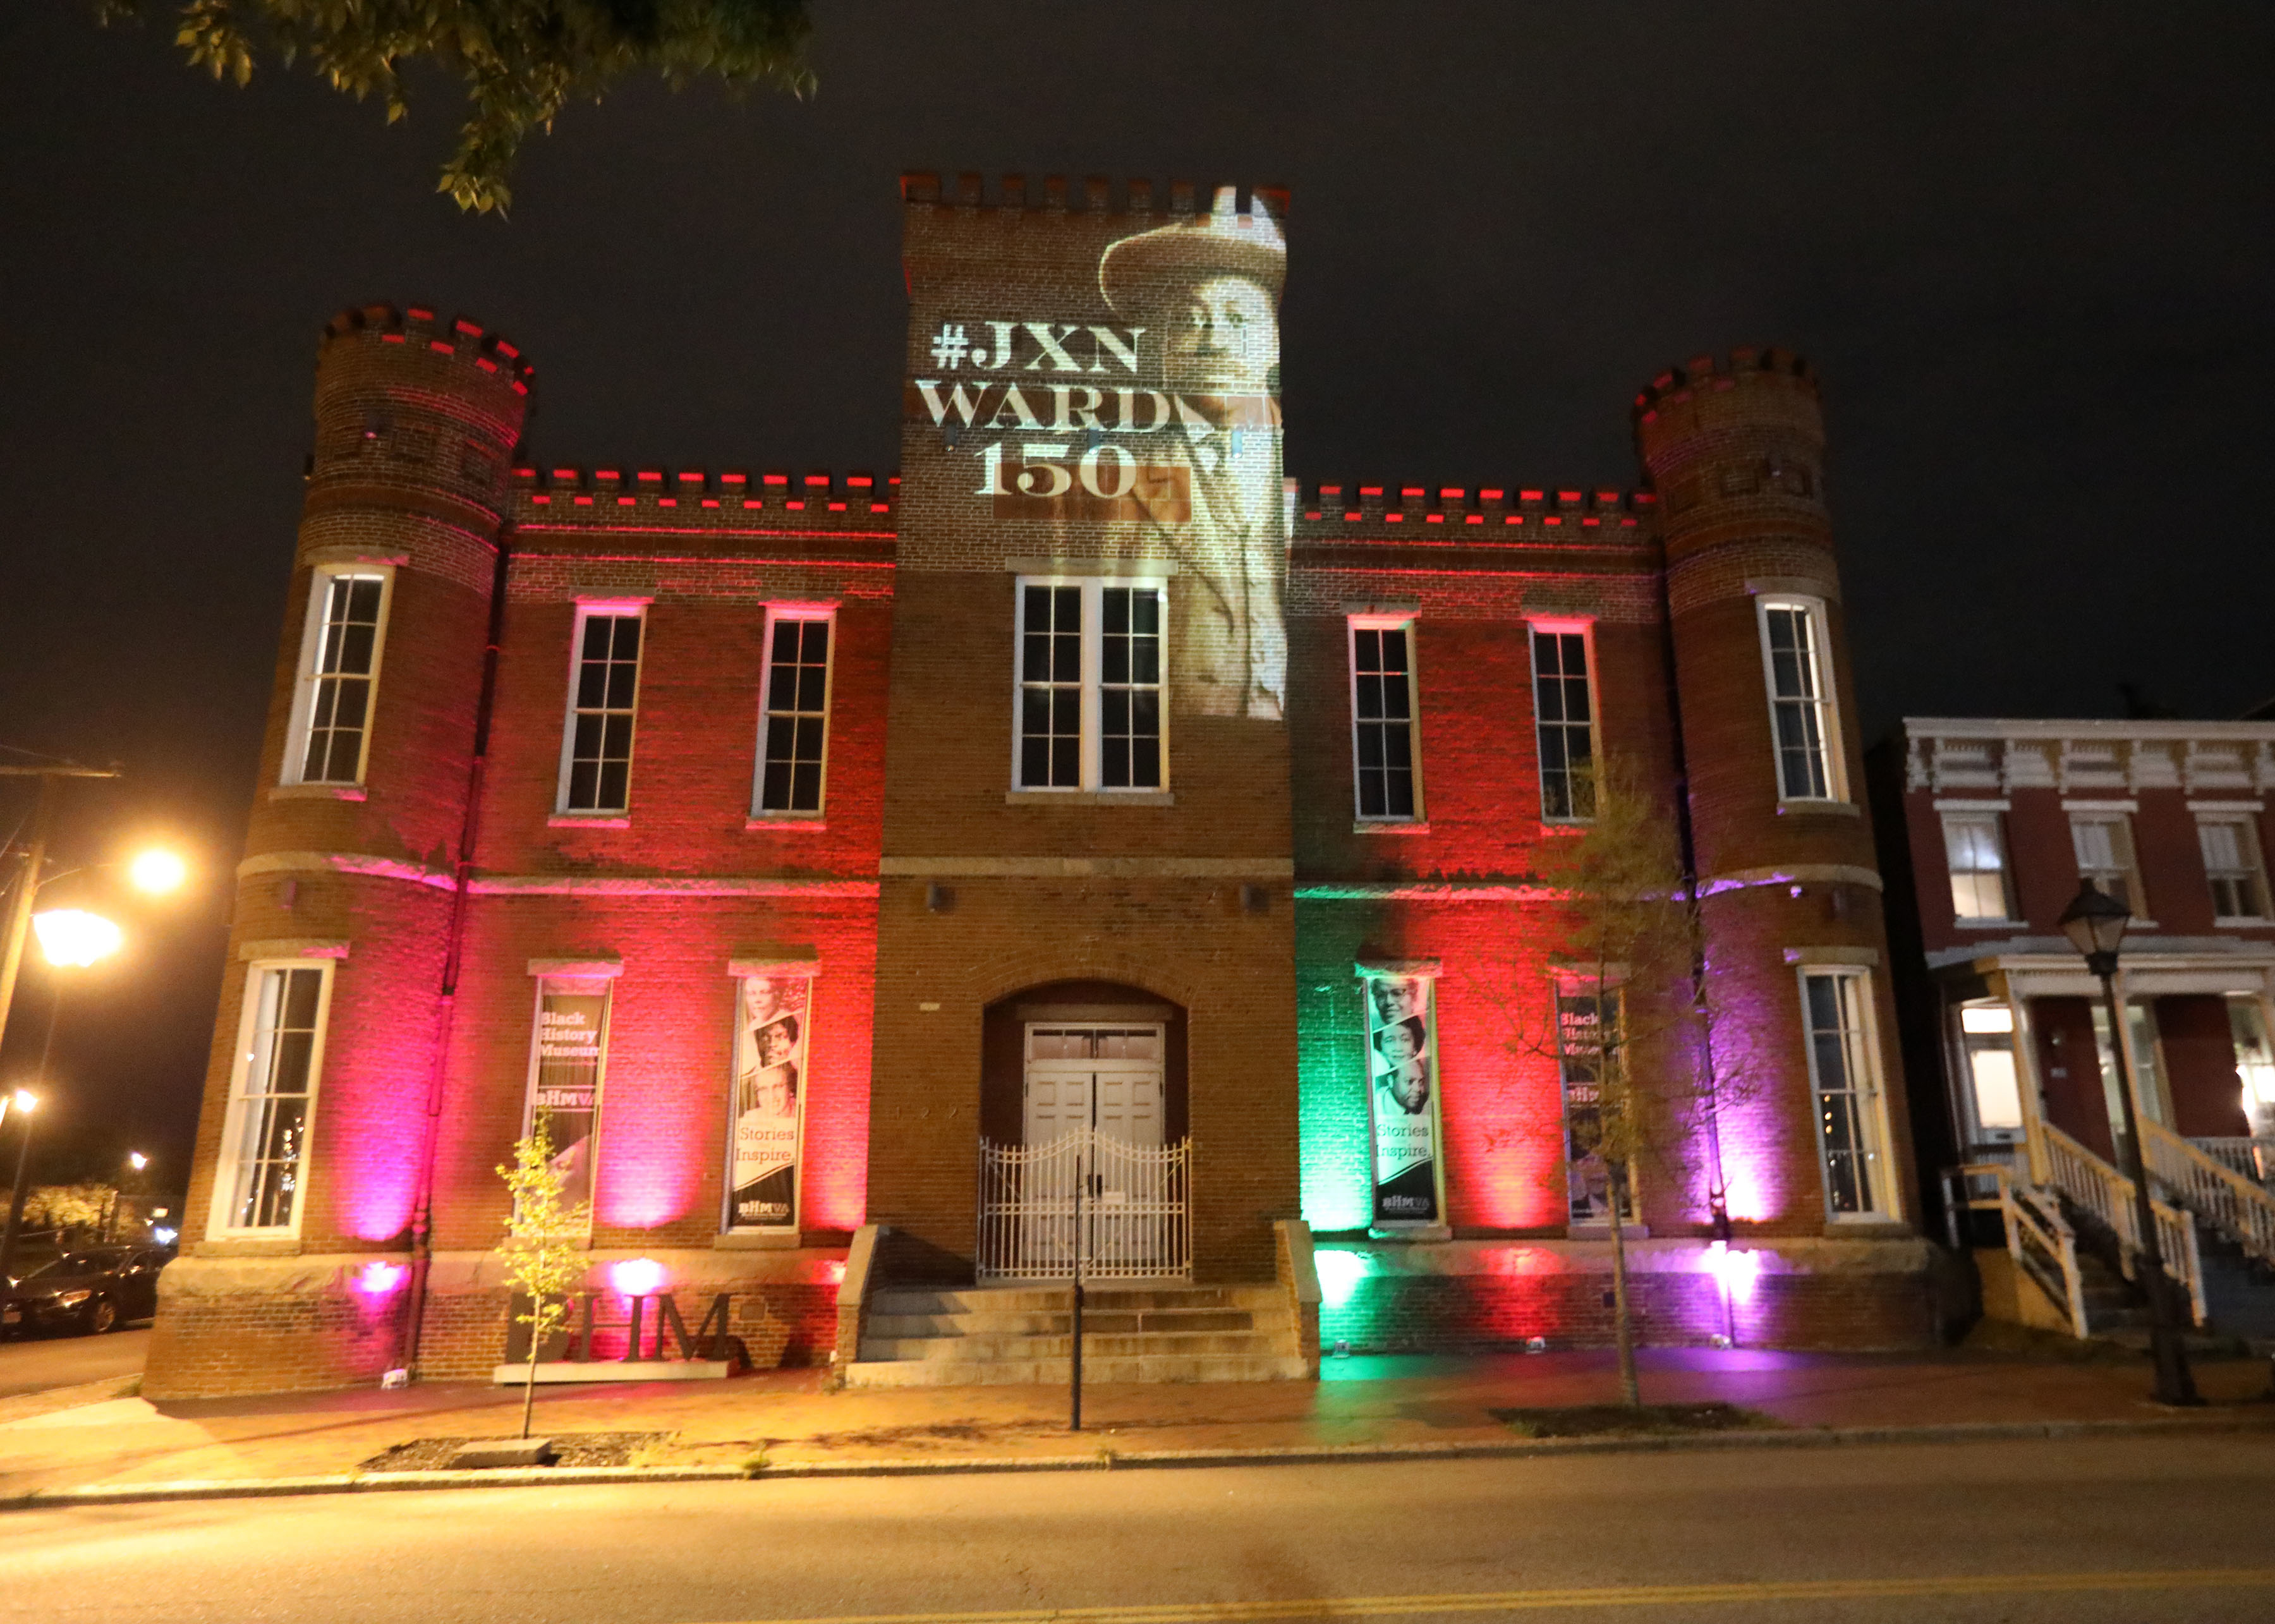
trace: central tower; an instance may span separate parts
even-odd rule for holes
[[[1167,1045],[1162,1132],[1191,1136],[1190,1264],[1199,1280],[1272,1277],[1274,1220],[1297,1212],[1297,1151],[1286,614],[1288,510],[1281,469],[1278,310],[1286,267],[1283,193],[1130,182],[1117,209],[1107,182],[1046,180],[1039,203],[1016,176],[988,198],[978,176],[905,178],[904,268],[911,302],[884,829],[869,1191],[871,1217],[904,1239],[896,1269],[967,1279],[975,1261],[981,1150],[1033,1137],[1035,1116],[1023,1104],[1041,1027],[1157,1031]]]

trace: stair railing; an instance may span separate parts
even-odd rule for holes
[[[2015,1183],[2009,1168],[2002,1163],[1972,1163],[1948,1169],[1945,1175],[1948,1210],[1954,1214],[1953,1236],[1954,1246],[1960,1244],[1955,1215],[1959,1208],[1999,1212],[2009,1254],[2018,1270],[2030,1278],[2069,1318],[2073,1334],[2082,1341],[2090,1332],[2074,1230],[2053,1199],[2030,1185]]]
[[[2043,1123],[2042,1138],[2052,1189],[2110,1231],[2118,1242],[2120,1270],[2127,1280],[2136,1279],[2135,1259],[2142,1244],[2136,1217],[2132,1181],[2090,1149],[2050,1123]],[[2194,1220],[2187,1212],[2152,1197],[2159,1255],[2168,1277],[2187,1289],[2194,1324],[2203,1326],[2207,1315],[2200,1255]],[[2143,1127],[2154,1132],[2164,1131],[2144,1121]],[[2152,1160],[2152,1175],[2162,1177]]]
[[[2190,1141],[2155,1123],[2143,1121],[2142,1126],[2151,1177],[2172,1191],[2176,1200],[2258,1260],[2275,1265],[2275,1193]]]
[[[2188,1143],[2246,1178],[2266,1187],[2275,1188],[2275,1136],[2222,1137],[2189,1136]]]

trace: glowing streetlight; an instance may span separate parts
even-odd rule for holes
[[[34,916],[33,925],[42,950],[50,965],[60,967],[86,967],[117,951],[123,943],[123,934],[116,923],[80,909],[51,910]]]
[[[130,1152],[127,1159],[130,1168],[139,1172],[147,1167],[149,1158],[145,1154],[139,1152]]]
[[[187,880],[187,864],[177,853],[162,849],[154,848],[139,853],[128,864],[128,874],[132,884],[139,889],[154,894],[170,893],[179,888]]]

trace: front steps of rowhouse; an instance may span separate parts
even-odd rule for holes
[[[965,1288],[881,1288],[866,1303],[857,1358],[843,1371],[847,1386],[865,1387],[1066,1383],[1071,1379],[1072,1303],[1069,1286],[1039,1286]],[[1265,1284],[1225,1286],[1094,1285],[1085,1289],[1084,1377],[1085,1383],[1236,1381],[1307,1378],[1294,1306],[1285,1286]]]

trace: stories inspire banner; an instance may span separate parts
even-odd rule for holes
[[[1372,1160],[1372,1224],[1379,1228],[1438,1227],[1443,1222],[1440,1185],[1440,1139],[1434,1037],[1433,981],[1430,977],[1373,975],[1364,980],[1368,1017],[1367,1048]]]
[[[798,1222],[798,1179],[812,987],[811,977],[776,973],[744,976],[738,990],[729,1137],[727,1227],[732,1230],[794,1229]]]

